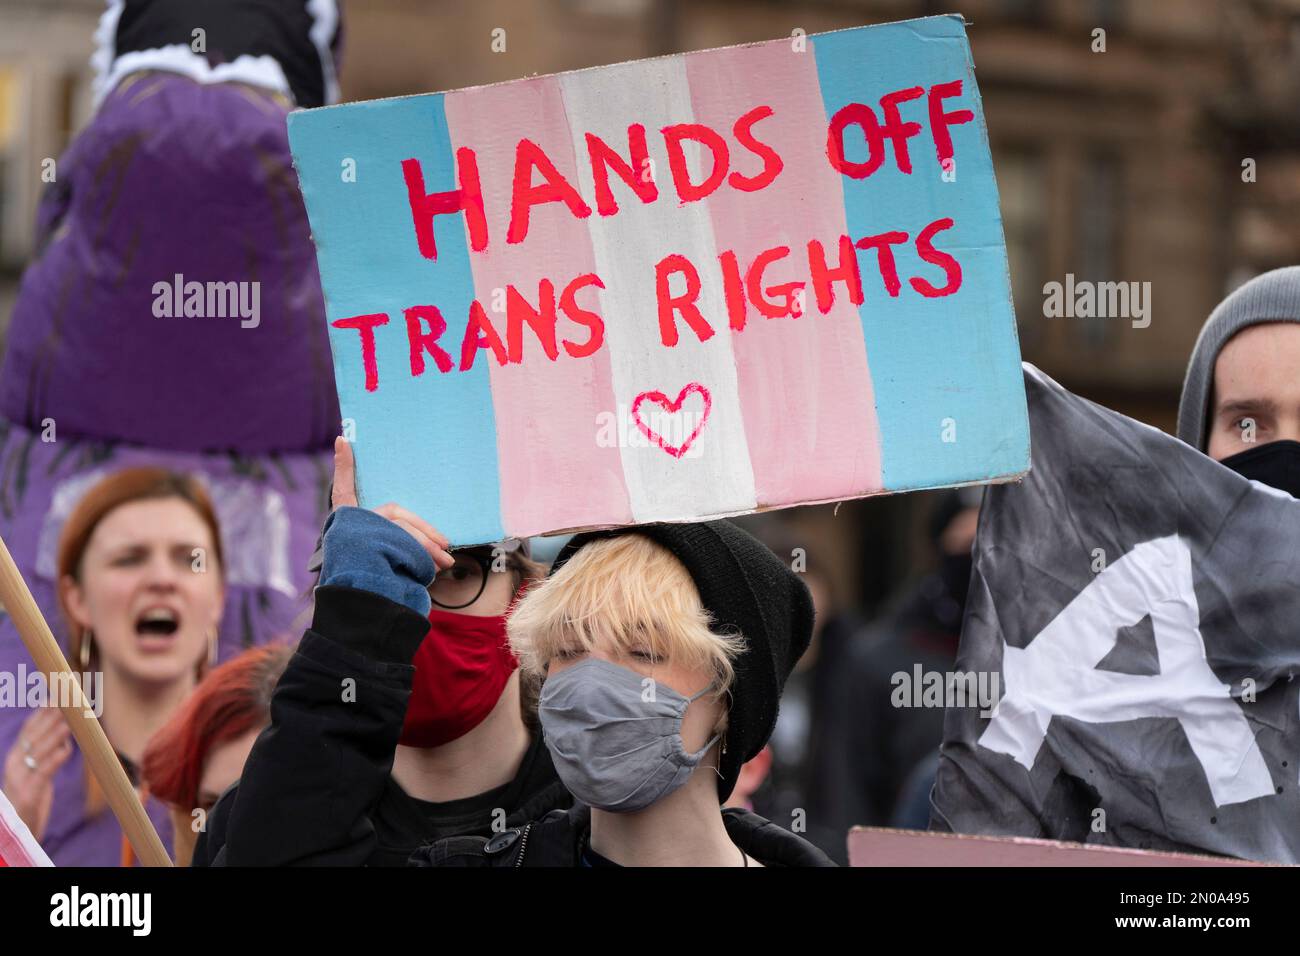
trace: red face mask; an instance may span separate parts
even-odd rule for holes
[[[496,705],[517,663],[506,642],[505,615],[481,617],[447,611],[434,606],[429,613],[431,628],[412,660],[416,670],[400,743],[412,747],[433,748],[459,738],[481,723]]]

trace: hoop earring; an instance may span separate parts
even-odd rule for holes
[[[214,630],[209,637],[208,666],[209,671],[217,666],[219,654],[219,636],[218,632]]]
[[[83,630],[79,650],[79,662],[80,670],[84,673],[89,671],[91,651],[91,645],[93,638],[93,632],[89,630]]]

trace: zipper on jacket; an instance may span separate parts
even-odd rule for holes
[[[529,833],[534,823],[529,822],[525,827],[521,835],[519,852],[514,865],[516,869],[522,867],[523,860]]]

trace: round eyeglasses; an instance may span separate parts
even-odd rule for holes
[[[433,604],[447,610],[463,609],[475,603],[483,593],[492,567],[492,557],[483,553],[466,551],[454,554],[455,564],[446,570],[439,570],[429,591]]]

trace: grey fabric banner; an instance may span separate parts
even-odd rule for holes
[[[987,488],[975,548],[974,569],[956,670],[997,685],[999,700],[991,714],[977,703],[949,707],[932,806],[932,828],[974,834],[1020,835],[1120,846],[1221,854],[1265,861],[1300,863],[1300,682],[1293,679],[1300,670],[1300,501],[1241,477],[1174,438],[1073,395],[1030,365],[1024,366],[1031,425],[1032,470],[1023,482]]]

